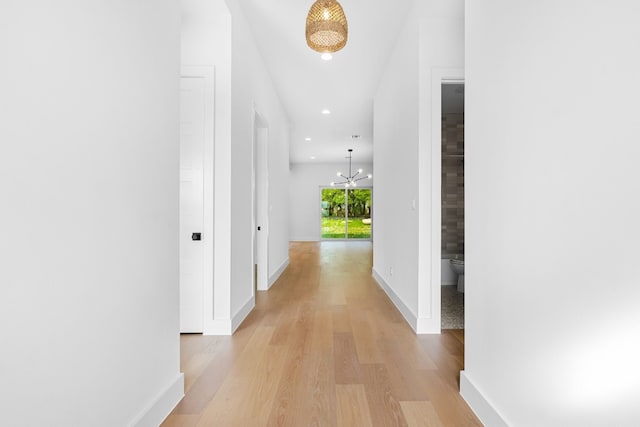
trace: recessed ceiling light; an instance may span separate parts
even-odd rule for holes
[[[321,55],[321,59],[328,61],[332,60],[332,55],[329,53],[324,53]]]
[[[322,112],[323,115],[327,115],[331,114],[331,111],[327,109],[323,109]]]
[[[306,142],[310,142],[312,139],[310,137],[306,137],[305,140]]]
[[[310,156],[311,161],[312,160],[315,160],[316,158],[316,156]]]

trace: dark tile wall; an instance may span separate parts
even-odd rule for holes
[[[442,237],[441,241],[443,254],[464,254],[464,121],[464,114],[443,114],[442,123]]]

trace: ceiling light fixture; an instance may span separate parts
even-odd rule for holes
[[[309,47],[314,50],[321,53],[330,53],[337,52],[345,46],[347,41],[348,29],[347,20],[341,5],[335,0],[317,0],[311,7],[308,13],[306,21],[306,40]]]
[[[327,109],[324,109],[320,112],[324,115],[330,115],[331,113],[331,111]]]
[[[356,173],[352,175],[352,149],[348,149],[349,154],[347,158],[349,159],[349,174],[345,176],[340,172],[337,173],[337,176],[343,178],[345,181],[337,182],[331,182],[330,186],[342,185],[346,188],[353,187],[357,187],[357,182],[366,179],[373,179],[371,174],[364,176],[358,177],[363,171],[362,169],[358,169]]]
[[[306,137],[305,140],[306,142],[310,142],[312,139],[310,137]]]

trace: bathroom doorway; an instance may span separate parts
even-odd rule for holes
[[[464,290],[465,253],[464,246],[465,226],[464,213],[465,209],[464,180],[464,81],[442,81],[441,90],[441,274],[441,329],[464,329]]]

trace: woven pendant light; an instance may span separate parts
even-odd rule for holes
[[[347,41],[348,27],[346,17],[340,4],[335,0],[317,0],[311,7],[308,13],[306,24],[306,40],[309,47],[317,52],[326,53],[332,53],[341,49],[345,46]]]

